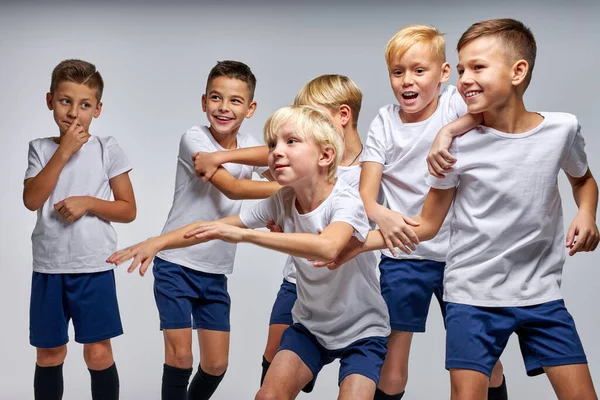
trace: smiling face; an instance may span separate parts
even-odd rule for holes
[[[419,42],[412,46],[400,57],[393,58],[390,64],[390,81],[395,96],[401,106],[400,117],[405,122],[419,122],[429,118],[437,108],[440,84],[447,81],[449,77],[449,65],[441,61],[438,54],[426,43]]]
[[[57,84],[53,93],[47,93],[46,98],[48,108],[52,111],[54,119],[59,128],[61,135],[64,135],[75,118],[79,117],[80,124],[88,132],[92,119],[99,117],[103,103],[97,101],[96,96],[96,90],[85,85],[73,82],[63,81]]]
[[[459,92],[467,104],[469,113],[478,113],[500,109],[514,91],[515,85],[521,84],[522,80],[514,80],[513,66],[506,54],[501,39],[491,36],[485,36],[474,40],[463,46],[459,53],[459,61],[457,68],[459,76],[458,85]]]
[[[204,112],[206,112],[210,127],[211,132],[215,138],[228,136],[237,134],[244,118],[250,118],[254,113],[257,103],[251,100],[248,85],[241,80],[224,76],[219,76],[211,80],[207,88],[207,93],[202,96],[202,107]]]

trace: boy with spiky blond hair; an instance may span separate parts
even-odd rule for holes
[[[388,344],[388,353],[375,399],[402,399],[408,378],[408,361],[413,332],[424,332],[431,298],[435,294],[445,315],[445,307],[442,299],[443,281],[449,234],[446,224],[435,239],[420,244],[413,230],[418,224],[406,216],[419,214],[429,188],[425,180],[427,173],[426,157],[436,134],[442,129],[449,134],[460,134],[476,126],[480,118],[467,113],[467,107],[454,86],[441,87],[449,79],[450,67],[446,61],[444,37],[436,28],[420,25],[409,25],[397,32],[387,44],[385,55],[391,86],[398,103],[382,107],[370,127],[362,156],[362,172],[360,182],[360,192],[369,218],[376,223],[384,236],[386,245],[380,265],[382,293],[388,306],[392,331]],[[500,364],[490,382],[490,399],[505,399],[507,395]],[[379,204],[377,200],[380,189],[384,193],[388,207]]]

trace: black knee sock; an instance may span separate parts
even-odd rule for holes
[[[401,400],[405,393],[405,391],[401,392],[402,393],[394,394],[390,395],[385,393],[379,389],[377,388],[375,393],[374,400]]]
[[[63,363],[57,366],[47,367],[40,367],[37,363],[34,376],[34,396],[35,400],[61,400],[63,395],[64,388],[63,377]]]
[[[161,396],[162,400],[187,400],[187,386],[192,372],[192,368],[186,369],[182,369],[164,364],[163,369]]]
[[[498,387],[494,388],[493,387],[489,387],[488,392],[488,400],[508,400],[506,381],[505,377],[503,375],[503,380],[502,384]]]
[[[119,379],[116,364],[113,363],[113,365],[106,369],[98,371],[88,369],[91,377],[91,384],[92,400],[119,400]]]
[[[222,380],[226,372],[218,376],[211,375],[203,371],[199,365],[197,372],[193,378],[189,388],[188,395],[188,400],[208,400],[212,395],[215,391]]]
[[[262,364],[262,372],[261,376],[260,385],[262,387],[266,374],[271,364],[271,363],[267,361],[265,357],[263,355]]]

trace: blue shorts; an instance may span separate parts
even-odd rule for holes
[[[279,350],[288,350],[296,353],[312,373],[314,382],[322,367],[340,358],[340,365],[338,385],[342,382],[345,377],[352,374],[360,374],[378,383],[382,366],[387,352],[387,337],[370,337],[358,340],[341,349],[329,350],[320,345],[315,337],[303,325],[296,323],[284,331]]]
[[[481,307],[452,303],[447,304],[446,369],[458,368],[478,371],[490,376],[493,368],[504,349],[512,332],[518,335],[522,355],[528,376],[543,374],[543,367],[587,363],[586,357],[572,317],[567,310],[562,299],[537,305],[524,307]]]
[[[68,323],[72,318],[75,334],[75,341],[84,344],[95,343],[121,335],[123,331],[118,307],[114,271],[110,270],[96,273],[50,274],[33,272],[30,306],[30,345],[40,348],[54,348],[64,345],[69,342],[68,331]]]
[[[445,315],[445,306],[442,299],[443,293],[443,282],[445,263],[428,260],[404,259],[396,259],[383,256],[379,266],[381,274],[380,280],[381,292],[389,310],[391,330],[413,332],[425,332],[426,322],[432,296],[434,294],[439,303],[443,315]]]
[[[293,323],[291,312],[297,298],[296,285],[284,279],[279,290],[271,313],[269,325],[278,324],[292,325]]]
[[[160,329],[179,329],[183,328],[204,329],[230,332],[230,309],[231,303],[227,288],[227,277],[223,274],[214,274],[193,270],[155,257],[153,271],[154,279],[154,294],[160,318]]]

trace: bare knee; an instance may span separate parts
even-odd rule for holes
[[[396,368],[388,368],[382,371],[381,377],[380,379],[379,388],[386,393],[391,394],[399,393],[405,390],[408,380],[408,368],[403,366],[401,367],[396,366]]]
[[[166,364],[177,368],[186,369],[192,368],[193,362],[193,356],[192,349],[185,346],[178,346],[175,345],[166,347]]]
[[[279,394],[275,390],[271,388],[267,388],[263,386],[258,392],[255,397],[255,400],[283,400],[284,398],[283,396],[277,395]]]
[[[92,370],[100,371],[110,367],[114,362],[111,345],[109,340],[100,342],[94,343],[84,345],[84,359],[88,368]]]
[[[213,360],[205,363],[201,363],[201,367],[204,372],[211,375],[215,376],[219,376],[225,373],[228,367],[228,362],[226,358],[222,360]]]
[[[57,366],[63,363],[66,357],[67,351],[67,345],[62,346],[53,348],[36,348],[37,355],[36,360],[37,364],[41,367],[46,367]]]

